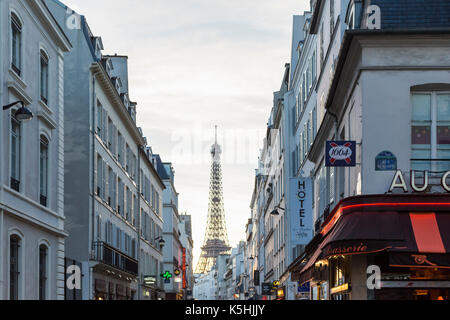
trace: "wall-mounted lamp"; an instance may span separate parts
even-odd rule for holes
[[[159,244],[162,250],[163,246],[164,248],[165,242],[165,241],[162,236],[155,238],[155,241],[158,241],[159,239]]]
[[[269,214],[274,215],[279,215],[278,209],[284,211],[285,211],[285,209],[278,206],[276,206],[272,212]]]
[[[9,109],[18,104],[21,104],[21,107],[15,112],[14,116],[18,121],[22,122],[26,122],[30,121],[33,117],[33,113],[26,107],[25,106],[23,101],[17,101],[10,104],[6,105],[2,107],[3,111],[5,111]]]

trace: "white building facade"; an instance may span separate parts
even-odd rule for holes
[[[103,46],[101,38],[93,35],[84,17],[79,15],[57,0],[47,0],[48,6],[75,45],[70,54],[66,55],[65,76],[71,79],[70,83],[66,83],[64,99],[66,105],[65,120],[66,135],[65,148],[65,212],[67,217],[65,227],[69,235],[66,244],[66,260],[75,261],[81,264],[83,275],[81,292],[68,292],[68,299],[128,300],[133,299],[156,299],[161,297],[162,291],[159,275],[162,261],[162,247],[158,239],[162,233],[162,192],[164,186],[155,169],[141,129],[136,126],[136,103],[130,100],[128,80],[128,58],[124,56],[110,56],[102,54]]]
[[[64,265],[66,232],[64,228],[64,79],[64,54],[71,49],[71,44],[52,16],[43,1],[15,1],[0,1],[0,28],[2,43],[0,50],[0,100],[2,107],[19,101],[35,115],[30,122],[21,122],[15,115],[21,104],[14,105],[11,109],[0,111],[0,299],[23,300],[49,299],[53,300],[64,299],[64,282],[65,270]]]

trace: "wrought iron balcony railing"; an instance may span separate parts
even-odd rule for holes
[[[102,241],[97,241],[93,243],[94,260],[101,262],[108,265],[136,276],[138,275],[138,261],[110,246],[106,243]]]

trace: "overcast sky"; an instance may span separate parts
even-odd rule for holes
[[[119,54],[129,56],[129,73],[130,99],[138,103],[138,114],[137,121],[154,152],[160,154],[164,162],[172,162],[175,170],[175,184],[179,197],[179,211],[193,215],[194,263],[198,260],[204,235],[208,205],[208,195],[210,168],[209,148],[214,141],[214,125],[219,125],[219,141],[223,148],[223,183],[226,219],[230,243],[232,247],[244,239],[245,225],[250,215],[249,206],[253,189],[254,173],[273,99],[273,92],[280,89],[285,63],[290,62],[290,52],[292,28],[292,16],[309,9],[309,0],[77,0],[62,0],[65,4],[85,16],[95,36],[101,36],[105,47],[104,54]]]

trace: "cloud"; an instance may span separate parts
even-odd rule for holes
[[[225,136],[227,132],[255,132],[254,137],[248,139],[246,146],[227,145],[224,140],[224,160],[232,152],[236,161],[223,164],[223,184],[228,232],[231,244],[237,244],[244,236],[245,224],[250,214],[249,205],[252,191],[258,151],[265,133],[267,120],[273,104],[273,92],[279,89],[284,71],[284,64],[290,60],[290,46],[292,27],[292,15],[301,13],[309,7],[309,1],[289,0],[280,1],[266,0],[128,0],[68,0],[63,2],[85,15],[93,33],[102,37],[106,54],[124,54],[129,56],[130,95],[132,100],[138,102],[138,126],[142,127],[154,152],[161,154],[163,161],[173,161],[176,173],[175,184],[180,195],[179,200],[180,212],[186,212],[193,217],[194,252],[197,260],[203,240],[207,211],[210,163],[208,149],[213,140],[212,128],[217,123]],[[198,149],[189,148],[193,158],[204,159],[199,164],[186,163],[172,154],[177,141],[173,138],[182,130],[193,140],[202,140]],[[246,153],[244,163],[238,163],[236,153]],[[201,131],[195,131],[200,125]]]

